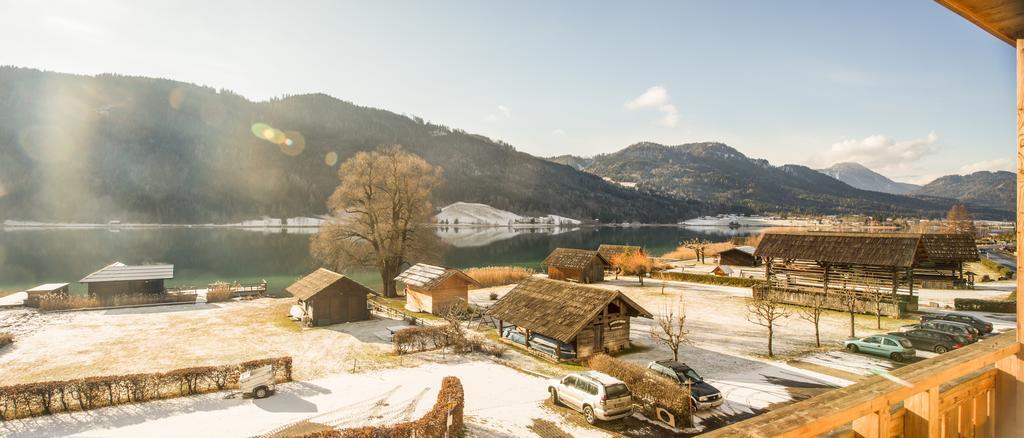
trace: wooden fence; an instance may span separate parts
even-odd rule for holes
[[[854,310],[856,313],[874,315],[876,307],[875,299],[872,292],[849,290],[841,292],[835,291],[823,292],[819,289],[787,288],[773,287],[772,292],[781,303],[802,306],[811,306],[816,297],[825,294],[822,307],[829,310],[848,311],[844,301],[844,294],[855,294]],[[916,311],[918,307],[918,297],[900,294],[894,297],[890,294],[882,293],[880,307],[880,315],[901,318],[909,311]],[[766,294],[767,286],[763,284],[753,286],[752,297],[756,299],[763,298]]]

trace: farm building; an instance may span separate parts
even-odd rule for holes
[[[759,258],[754,255],[756,248],[751,246],[739,246],[725,250],[719,253],[719,265],[740,266],[754,267],[759,266],[761,262]]]
[[[163,281],[174,278],[174,266],[170,264],[137,265],[131,266],[119,262],[115,262],[82,278],[79,282],[87,285],[89,294],[102,300],[116,295],[142,293],[161,294],[167,292]]]
[[[30,307],[38,307],[40,298],[43,296],[52,294],[59,295],[67,295],[69,292],[69,283],[47,283],[32,288],[25,291],[27,295],[24,302],[24,305]]]
[[[703,275],[726,276],[732,276],[735,272],[727,266],[721,265],[717,265],[715,266],[697,266],[684,268],[682,272]]]
[[[953,286],[965,286],[967,281],[962,270],[963,262],[979,259],[972,235],[961,234],[876,233],[782,232],[765,234],[754,254],[765,262],[766,286],[790,303],[800,304],[820,293],[825,293],[829,308],[835,308],[843,295],[853,294],[857,296],[864,313],[872,313],[867,309],[873,296],[885,294],[885,315],[897,315],[917,309],[917,298],[913,293],[917,276],[923,276],[930,282]],[[755,297],[767,289],[755,287]]]
[[[300,279],[284,289],[298,299],[298,304],[303,310],[302,320],[309,326],[323,326],[340,323],[368,320],[370,316],[367,306],[367,296],[375,291],[341,274],[321,268],[316,271]]]
[[[557,248],[541,263],[547,267],[549,279],[572,281],[583,283],[600,282],[604,280],[604,271],[612,266],[608,260],[597,251],[565,248]]]
[[[651,314],[619,291],[540,278],[532,277],[522,282],[504,296],[488,310],[487,314],[498,320],[498,331],[503,336],[558,360],[584,358],[598,353],[618,351],[630,347],[630,317],[652,318]]]
[[[468,301],[468,290],[471,285],[477,287],[481,286],[478,282],[461,271],[457,269],[418,263],[402,273],[394,279],[405,283],[406,308],[411,311],[438,314],[450,306],[461,303],[465,305]]]
[[[596,251],[608,261],[611,262],[614,257],[619,255],[637,253],[646,254],[642,247],[638,246],[605,244],[601,244]]]

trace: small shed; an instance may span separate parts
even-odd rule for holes
[[[46,295],[67,295],[69,292],[69,283],[47,283],[32,288],[25,291],[27,295],[23,304],[28,307],[39,307],[40,298]]]
[[[756,248],[752,246],[738,246],[723,251],[719,253],[719,261],[720,265],[738,266],[755,267],[760,265],[760,259],[754,255]]]
[[[128,265],[119,262],[115,262],[92,273],[81,279],[80,283],[86,284],[88,288],[88,294],[101,300],[110,298],[115,295],[141,293],[161,294],[166,292],[165,281],[174,277],[174,266],[170,264]]]
[[[479,287],[480,283],[463,272],[457,269],[420,263],[417,263],[399,275],[395,279],[405,284],[406,308],[411,311],[438,314],[450,306],[460,303],[464,305],[468,302],[468,292],[469,286]]]
[[[343,275],[327,269],[321,268],[301,279],[284,289],[298,299],[298,305],[302,307],[304,311],[303,319],[309,326],[323,326],[340,323],[369,320],[370,316],[367,306],[367,300],[368,294],[376,293],[369,288]]]
[[[542,263],[547,269],[549,279],[572,281],[583,283],[604,282],[604,271],[612,267],[611,263],[597,251],[566,248],[556,248]]]
[[[523,344],[528,348],[542,352],[556,359],[578,359],[604,352],[618,351],[630,347],[630,317],[653,318],[650,313],[619,291],[534,277],[523,281],[504,296],[487,311],[488,315],[498,320],[499,332],[503,337]]]

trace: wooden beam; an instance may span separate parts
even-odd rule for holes
[[[852,421],[852,429],[856,438],[879,438],[881,436],[881,424],[879,412],[875,412]],[[888,407],[883,410],[888,412]]]
[[[939,408],[939,387],[935,386],[923,392],[914,395],[904,401],[904,406],[907,411],[904,417],[904,426],[905,436],[909,438],[924,438],[940,436],[940,430],[941,420]]]
[[[938,3],[942,5],[1001,40],[1013,46],[1015,41],[1008,35],[1004,33],[999,29],[977,15],[974,11],[970,10],[958,1],[952,0],[934,0]]]

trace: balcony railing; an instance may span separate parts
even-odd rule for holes
[[[1000,406],[1014,406],[1012,399],[1017,397],[1015,376],[1002,370],[1016,365],[1021,346],[1016,337],[1016,331],[1011,331],[945,354],[894,370],[890,374],[903,381],[899,383],[879,376],[870,377],[860,382],[796,403],[782,407],[745,421],[702,435],[710,437],[812,437],[816,436],[907,437],[997,437],[996,418],[1000,415],[1024,416],[1024,412],[997,412]]]

